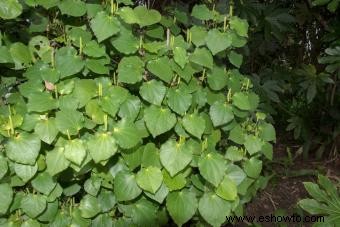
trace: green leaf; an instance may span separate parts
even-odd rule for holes
[[[245,140],[245,134],[244,130],[239,126],[241,125],[238,125],[232,129],[229,134],[229,138],[228,139],[238,144],[243,144]]]
[[[151,9],[151,10],[148,9],[144,6],[137,6],[136,8],[132,9],[129,7],[123,7],[119,13],[120,16],[126,23],[131,24],[137,23],[138,24],[142,27],[149,26],[157,23],[161,21],[161,16],[159,12],[155,10]]]
[[[247,175],[252,178],[258,178],[262,170],[262,161],[257,159],[253,157],[248,160],[244,162],[244,170]]]
[[[226,158],[234,162],[242,160],[245,155],[245,152],[237,147],[235,146],[229,146],[225,154],[225,158]]]
[[[199,5],[195,5],[192,10],[191,16],[192,16],[200,20],[209,20],[213,19],[213,15],[212,11],[209,10],[205,4],[201,4]]]
[[[33,178],[36,173],[37,173],[38,169],[38,165],[36,163],[33,165],[27,165],[16,163],[14,165],[14,170],[16,175],[20,177],[24,182],[28,182],[31,178]]]
[[[177,142],[173,140],[169,140],[161,146],[160,151],[160,159],[162,164],[172,177],[176,175],[178,172],[182,170],[191,162],[193,154],[192,147],[188,146],[188,144],[186,143],[177,143]]]
[[[275,129],[272,124],[266,123],[263,123],[259,124],[259,137],[265,141],[269,142],[271,141],[275,141],[276,139],[276,134]]]
[[[229,22],[230,26],[231,29],[235,30],[238,35],[244,37],[248,37],[247,32],[248,34],[248,28],[249,26],[246,20],[242,19],[239,18],[234,16],[234,17],[231,18]]]
[[[64,148],[60,147],[56,147],[54,150],[47,152],[46,157],[47,172],[53,176],[63,171],[69,167],[70,163],[65,157],[64,152]]]
[[[212,69],[213,67],[213,58],[210,52],[210,51],[205,48],[196,48],[194,52],[190,57],[190,61],[197,64],[202,66],[205,67]]]
[[[168,90],[167,99],[167,103],[170,108],[175,112],[183,116],[190,107],[192,103],[192,95],[184,90],[178,89],[174,89],[172,88]]]
[[[96,58],[105,56],[106,52],[105,51],[105,46],[101,45],[100,45],[95,41],[93,40],[87,43],[86,43],[84,48],[83,51],[87,56],[94,57]]]
[[[166,170],[163,170],[163,174],[164,182],[167,187],[170,191],[180,190],[180,189],[184,188],[187,182],[184,174],[180,173],[179,173],[172,177],[169,174]]]
[[[230,51],[228,55],[228,58],[231,64],[232,64],[238,68],[240,68],[240,65],[241,67],[243,61],[243,57],[242,55],[237,53],[234,51]]]
[[[192,37],[192,41],[195,45],[197,47],[205,45],[206,41],[207,32],[205,28],[205,27],[194,26],[190,28],[190,32]]]
[[[193,135],[199,139],[200,139],[206,127],[206,124],[205,119],[197,114],[192,114],[188,115],[185,115],[182,121],[182,123],[186,131]]]
[[[194,193],[187,190],[183,190],[181,191],[173,192],[168,195],[166,202],[166,206],[169,213],[172,218],[177,225],[180,226],[187,222],[193,217],[196,212],[198,206],[198,202]]]
[[[30,95],[29,94],[27,106],[28,111],[33,112],[43,112],[55,109],[57,107],[57,103],[55,99],[53,99],[52,95],[48,93],[34,93]]]
[[[91,218],[97,215],[101,210],[96,197],[92,196],[87,194],[87,195],[84,196],[80,202],[79,209],[81,212],[81,216],[84,218]]]
[[[86,114],[90,117],[93,122],[97,124],[104,124],[105,113],[103,112],[101,107],[100,106],[99,100],[92,99],[94,100],[91,100],[86,104],[85,109]]]
[[[21,204],[20,207],[26,215],[27,214],[29,217],[34,218],[35,218],[42,213],[45,209],[47,205],[46,199],[45,197],[41,195],[32,194],[28,194],[21,200]]]
[[[302,209],[306,211],[312,215],[318,215],[327,213],[328,208],[323,205],[317,201],[313,199],[303,199],[299,201],[298,204]]]
[[[211,193],[205,193],[200,199],[198,208],[201,215],[207,222],[213,226],[220,226],[225,222],[226,218],[230,214],[231,210],[231,204],[228,202],[222,199],[218,196],[216,194],[209,192]]]
[[[210,108],[209,114],[214,126],[216,127],[227,124],[233,120],[234,119],[234,115],[232,111],[232,107],[229,104],[220,102],[215,102]]]
[[[56,126],[55,118],[48,118],[50,119],[43,120],[37,123],[34,130],[41,140],[48,144],[51,144],[54,140],[56,137],[58,133],[58,130]]]
[[[97,74],[109,74],[109,69],[107,65],[110,63],[110,60],[106,58],[103,58],[99,59],[87,59],[86,62],[86,67],[91,71]]]
[[[94,33],[97,38],[98,42],[101,42],[106,39],[116,34],[120,31],[120,23],[117,18],[114,17],[109,15],[106,12],[102,11],[98,13],[97,14],[90,22],[91,29],[92,29]]]
[[[132,57],[123,57],[118,66],[118,81],[121,82],[125,83],[132,84],[136,83],[142,80],[144,71],[144,63],[139,57],[135,56],[130,56]]]
[[[244,145],[246,149],[249,153],[251,155],[252,155],[260,151],[261,151],[262,147],[264,144],[264,143],[261,139],[256,136],[252,135],[249,135],[245,136],[245,141]]]
[[[140,88],[140,90],[139,92],[143,99],[147,101],[152,104],[160,106],[163,100],[166,93],[166,88],[161,81],[153,80],[151,80],[147,82],[144,82]]]
[[[153,193],[155,194],[145,191],[144,190],[145,195],[153,200],[157,201],[161,205],[167,196],[169,192],[169,191],[166,185],[163,183],[157,191],[156,193]]]
[[[121,26],[121,30],[118,36],[113,37],[110,41],[111,41],[111,43],[114,47],[116,49],[121,53],[127,55],[135,53],[139,48],[139,41],[133,34],[131,30],[131,28],[126,28],[123,26]]]
[[[37,135],[33,134],[22,133],[14,137],[9,139],[6,145],[6,153],[8,158],[16,162],[23,164],[34,165],[39,154],[40,148],[41,148],[41,144],[40,140]]]
[[[129,93],[126,89],[125,89],[121,87],[115,86],[111,88],[107,95],[104,96],[100,101],[100,105],[103,110],[113,117],[115,117],[118,111],[120,106],[127,100]]]
[[[32,57],[30,51],[28,47],[22,43],[18,42],[15,42],[17,43],[13,43],[10,47],[10,50],[11,56],[14,62],[17,69],[20,69],[24,67],[30,65],[28,64],[32,61]]]
[[[80,56],[77,56],[77,51],[72,47],[62,47],[56,51],[55,57],[55,61],[56,69],[60,72],[61,78],[63,78],[71,76],[80,72],[83,68],[85,64],[85,63],[81,58]]]
[[[80,0],[61,0],[61,1],[58,5],[59,9],[61,10],[62,14],[70,15],[71,16],[78,17],[83,16],[86,12],[86,3]]]
[[[56,201],[47,203],[47,206],[44,212],[40,215],[39,214],[38,220],[44,222],[49,222],[50,220],[54,220],[57,214],[59,206],[59,202],[57,199]]]
[[[216,190],[216,194],[222,198],[226,200],[232,200],[232,201],[236,199],[237,197],[237,187],[235,182],[231,180],[228,176],[225,176],[223,180],[217,188]]]
[[[41,172],[43,173],[39,173],[31,182],[33,188],[39,192],[45,194],[45,195],[49,195],[56,186],[57,184],[48,172]]]
[[[84,190],[89,194],[93,196],[97,196],[102,184],[102,179],[94,175],[87,179],[84,184]]]
[[[79,166],[81,165],[84,160],[86,156],[86,152],[85,147],[82,140],[78,139],[73,139],[75,140],[71,140],[66,143],[65,148],[64,154],[66,158],[67,159],[73,163],[74,163]]]
[[[139,98],[131,95],[131,96],[128,97],[126,101],[121,104],[120,109],[118,113],[119,117],[124,118],[128,119],[126,120],[134,121],[137,117],[140,111],[141,107],[141,102]]]
[[[7,173],[8,169],[7,158],[6,158],[2,156],[0,156],[0,181]]]
[[[103,212],[107,212],[114,208],[114,207],[116,203],[116,199],[112,191],[106,190],[101,190],[100,194],[98,196],[98,202]]]
[[[209,31],[206,37],[206,43],[208,48],[209,48],[213,55],[215,55],[220,52],[230,47],[232,43],[232,40],[229,34],[220,32],[218,29],[213,29]]]
[[[211,152],[204,156],[199,159],[198,164],[199,170],[201,174],[207,181],[211,183],[216,187],[219,185],[225,175],[226,169],[226,164],[224,158],[219,154],[215,152]]]
[[[12,19],[17,17],[21,14],[23,9],[22,5],[17,1],[19,0],[1,0],[0,3],[0,17],[3,19]]]
[[[252,109],[249,97],[247,93],[242,92],[238,92],[234,94],[232,100],[233,100],[233,104],[238,108],[242,110],[246,110],[247,111]]]
[[[153,105],[145,109],[144,114],[144,120],[148,129],[154,138],[157,136],[166,132],[173,128],[176,123],[176,117],[168,108],[164,108],[158,107]]]
[[[226,72],[223,68],[215,66],[211,71],[208,71],[207,77],[207,81],[209,85],[209,87],[213,90],[218,91],[222,89],[227,85],[228,81],[228,76]]]
[[[188,59],[187,53],[185,49],[181,47],[175,47],[173,51],[174,57],[175,62],[183,69],[188,62],[189,62],[189,57]]]
[[[174,75],[169,63],[170,62],[169,58],[165,56],[166,57],[161,57],[154,60],[149,61],[147,65],[147,69],[153,74],[162,80],[167,83],[170,83]]]
[[[159,151],[153,143],[149,143],[144,146],[143,156],[141,162],[141,166],[144,167],[152,166],[161,168],[162,167],[160,161],[160,153]]]
[[[150,166],[146,168],[143,168],[137,173],[136,178],[137,183],[142,189],[150,192],[154,194],[156,193],[156,192],[160,187],[163,181],[163,176],[161,171],[159,168],[151,166]]]
[[[0,215],[5,215],[12,202],[13,198],[13,191],[10,185],[6,183],[2,183],[4,184],[0,184],[0,202],[1,200],[0,207]]]
[[[91,99],[97,95],[98,86],[96,84],[94,80],[88,79],[82,79],[80,80],[76,80],[74,89],[72,95],[79,101],[79,105],[78,107],[80,108],[86,105]]]
[[[120,171],[116,176],[114,182],[114,193],[118,201],[128,201],[137,198],[142,192],[142,191],[138,186],[137,184],[135,175],[131,173],[124,171]]]
[[[124,149],[129,149],[135,147],[141,140],[141,138],[137,128],[135,124],[125,119],[122,119],[113,129],[113,136],[116,140],[119,146]]]
[[[78,134],[78,131],[83,128],[83,124],[84,118],[81,112],[79,112],[75,110],[62,110],[56,113],[56,126],[59,131],[65,135],[74,135]]]
[[[99,163],[99,162],[107,160],[111,157],[117,152],[118,148],[116,142],[116,141],[110,134],[106,133],[97,133],[97,134],[89,139],[87,143],[87,147],[91,156],[95,163]]]
[[[120,206],[121,209],[123,210],[124,216],[129,217],[133,222],[136,226],[141,226],[145,227],[152,226],[157,226],[156,222],[157,220],[157,211],[158,207],[157,207],[150,201],[143,198],[139,199],[139,200],[132,204]],[[133,226],[133,224],[131,223],[126,223],[122,226]]]

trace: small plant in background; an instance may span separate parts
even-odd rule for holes
[[[318,179],[317,183],[307,182],[304,183],[305,188],[309,194],[312,198],[305,199],[299,200],[298,204],[301,208],[307,212],[312,215],[323,215],[325,222],[321,223],[317,223],[312,226],[340,226],[340,203],[339,184],[340,182],[338,181],[334,183],[332,182],[326,177],[322,175],[318,175]]]

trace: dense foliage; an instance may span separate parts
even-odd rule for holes
[[[234,15],[234,5],[222,1],[218,4],[181,5],[168,11],[160,12],[142,5],[134,5],[131,0],[107,1],[53,0],[0,0],[0,62],[1,84],[0,131],[2,140],[0,159],[0,224],[12,226],[159,226],[174,223],[180,226],[188,221],[219,226],[226,221],[226,216],[243,213],[243,207],[255,194],[258,189],[265,186],[268,178],[260,175],[264,159],[272,159],[272,143],[275,139],[275,132],[260,104],[259,96],[254,92],[252,81],[238,70],[244,61],[239,49],[247,44],[248,22]]]

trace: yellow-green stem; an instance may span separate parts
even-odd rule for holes
[[[104,130],[107,131],[108,127],[108,116],[106,113],[104,116]]]
[[[66,130],[67,132],[68,140],[71,140],[71,137],[68,129]]]
[[[14,128],[12,118],[11,108],[10,105],[8,105],[9,115],[10,130],[11,135],[14,135]]]

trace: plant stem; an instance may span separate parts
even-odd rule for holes
[[[10,134],[13,135],[14,135],[14,129],[12,117],[11,114],[12,116],[11,109],[10,105],[8,105],[9,115],[10,130]]]

